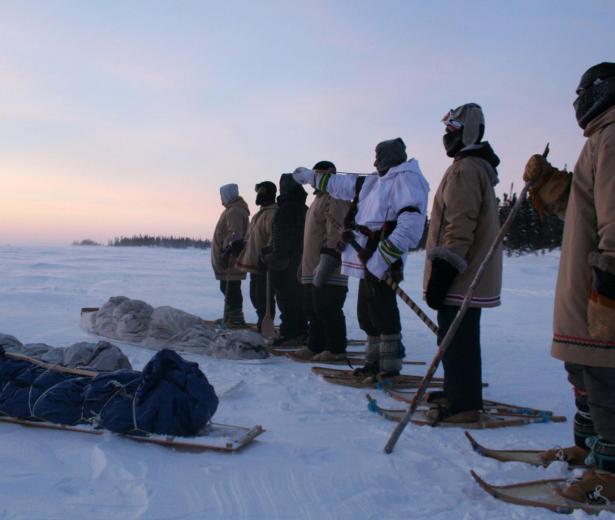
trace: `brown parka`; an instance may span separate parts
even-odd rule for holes
[[[249,217],[250,212],[248,206],[242,197],[239,196],[226,204],[216,226],[212,242],[211,255],[211,260],[215,276],[217,280],[230,281],[241,280],[245,279],[246,274],[238,269],[235,264],[236,260],[235,256],[231,254],[225,259],[221,258],[221,254],[231,242],[244,238],[248,227]]]
[[[317,192],[314,200],[306,213],[301,271],[301,284],[312,284],[314,271],[320,260],[320,254],[327,251],[331,254],[340,255],[338,245],[341,241],[341,236],[344,229],[344,220],[350,208],[350,202],[333,198],[327,192]],[[340,266],[333,272],[327,283],[333,285],[346,286],[348,282],[348,277],[341,274],[341,261]]]
[[[592,339],[588,327],[588,303],[592,285],[593,268],[587,260],[591,253],[615,259],[615,106],[591,121],[585,129],[584,135],[588,138],[575,165],[565,217],[565,221],[554,307],[554,334],[551,355],[563,361],[590,366],[615,368],[615,337],[605,340]]]
[[[247,272],[265,274],[266,270],[265,266],[261,264],[260,258],[263,248],[270,244],[271,238],[273,218],[278,207],[277,204],[272,204],[263,207],[253,216],[247,231],[246,242],[245,246],[237,259],[236,265],[240,271]]]
[[[434,258],[443,258],[460,271],[454,280],[444,301],[445,305],[460,306],[468,289],[489,249],[499,229],[499,221],[497,203],[493,186],[496,173],[494,169],[486,159],[475,156],[458,156],[446,171],[436,192],[431,213],[426,249],[427,254],[424,272],[424,292],[426,292],[431,272],[431,263]],[[500,296],[502,276],[502,248],[498,247],[475,289],[474,295],[470,303],[470,307],[494,307],[500,305]]]

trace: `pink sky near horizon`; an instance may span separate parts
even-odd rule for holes
[[[254,183],[266,180],[277,182],[281,173],[325,159],[334,161],[340,171],[372,172],[373,148],[380,140],[401,136],[421,166],[433,192],[450,160],[443,154],[441,117],[448,109],[470,100],[482,104],[487,119],[486,136],[502,160],[498,193],[520,188],[524,161],[550,141],[552,163],[571,168],[584,142],[572,108],[575,87],[582,72],[589,66],[614,57],[615,4],[594,0],[580,5],[566,0],[495,5],[481,0],[462,7],[451,1],[437,4],[392,0],[381,5],[366,1],[300,2],[292,5],[270,0],[258,4],[240,2],[231,6],[187,1],[175,7],[159,2],[77,4],[67,1],[40,5],[36,12],[16,2],[0,7],[0,174],[3,198],[0,208],[0,244],[65,243],[88,238],[103,242],[120,235],[157,234],[210,238],[220,211],[218,186],[234,181],[254,211]]]

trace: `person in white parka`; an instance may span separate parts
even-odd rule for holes
[[[342,256],[342,274],[360,278],[357,310],[359,325],[368,336],[366,365],[354,372],[369,378],[394,376],[399,374],[405,353],[401,340],[401,326],[395,292],[383,281],[388,276],[399,282],[403,277],[403,270],[408,251],[417,246],[423,234],[425,224],[429,187],[415,159],[407,160],[406,147],[401,137],[379,143],[376,147],[375,173],[367,176],[351,175],[333,175],[300,167],[293,174],[295,181],[302,184],[309,184],[335,198],[352,201],[351,209],[346,224]]]

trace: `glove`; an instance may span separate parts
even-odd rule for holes
[[[433,258],[431,273],[428,283],[426,293],[426,301],[429,307],[435,310],[439,310],[442,306],[448,292],[455,278],[459,272],[455,267],[445,260],[441,258]]]
[[[537,154],[530,157],[525,167],[523,177],[523,181],[532,183],[529,190],[529,199],[542,218],[545,212],[563,217],[567,203],[568,196],[572,177],[570,173],[564,170],[559,170],[551,165],[542,155]]]
[[[320,255],[319,262],[313,273],[313,285],[318,288],[324,287],[328,282],[334,272],[341,264],[341,259],[329,253],[321,253]]]
[[[605,342],[611,342],[615,340],[615,258],[596,252],[592,252],[589,256],[589,263],[593,270],[592,290],[589,298],[587,311],[588,327],[589,332],[592,339]]]
[[[302,185],[307,184],[314,186],[315,180],[315,173],[313,170],[303,167],[299,167],[294,170],[292,175],[295,182]]]

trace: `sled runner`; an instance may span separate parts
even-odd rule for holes
[[[551,416],[552,417],[538,416],[531,416],[520,414],[500,412],[496,409],[481,411],[479,422],[463,423],[451,423],[444,421],[439,421],[435,422],[427,416],[428,406],[424,403],[419,405],[411,420],[415,424],[442,427],[462,427],[468,429],[488,429],[513,426],[517,426],[534,423],[553,422],[557,422],[566,421],[565,417]],[[368,394],[366,396],[368,403],[368,409],[388,420],[398,422],[402,419],[407,410],[403,409],[389,409],[383,408],[378,405],[377,401]]]
[[[485,457],[491,458],[503,462],[522,462],[530,465],[547,467],[550,463],[545,463],[540,455],[545,452],[542,450],[497,450],[488,448],[478,443],[469,432],[465,432],[466,437],[470,443],[474,451]],[[569,469],[584,467],[579,465],[568,465]]]
[[[141,435],[123,434],[115,434],[103,429],[98,429],[90,425],[75,425],[71,426],[45,422],[31,421],[2,416],[0,421],[32,428],[50,429],[64,431],[102,436],[106,434],[115,435],[135,441],[143,443],[159,445],[179,451],[192,452],[216,451],[229,453],[238,451],[250,443],[265,430],[259,425],[251,428],[215,423],[211,423],[202,431],[202,435],[191,437],[182,437],[152,434]]]
[[[605,505],[591,505],[570,500],[561,495],[562,488],[566,485],[567,479],[559,479],[541,480],[497,486],[487,483],[472,470],[471,475],[481,488],[496,499],[513,504],[544,508],[559,514],[571,514],[577,509],[592,514],[598,514],[603,511],[615,512],[615,504]]]

